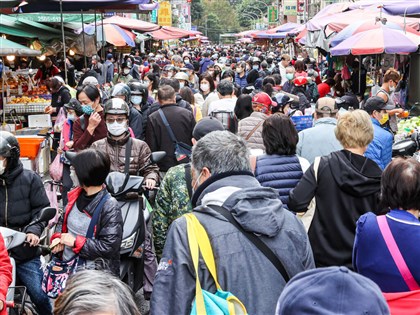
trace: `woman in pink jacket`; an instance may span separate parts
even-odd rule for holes
[[[3,238],[0,233],[0,315],[7,315],[6,304],[6,297],[9,286],[12,281],[12,266],[9,257]]]

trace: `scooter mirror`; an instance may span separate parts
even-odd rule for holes
[[[71,162],[73,161],[77,154],[76,152],[69,151],[65,151],[65,157]]]
[[[156,163],[163,159],[166,155],[166,152],[164,151],[159,151],[151,153],[151,155],[150,159],[152,163]]]
[[[33,225],[38,223],[41,222],[47,222],[54,218],[57,212],[56,208],[50,207],[46,207],[42,209],[41,210],[39,216],[32,222],[28,225]]]

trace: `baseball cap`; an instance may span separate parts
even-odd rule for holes
[[[260,92],[253,96],[252,101],[252,103],[265,105],[267,107],[273,106],[277,106],[277,103],[273,101],[272,100],[268,94],[264,92]]]
[[[316,112],[324,114],[331,114],[339,112],[336,104],[335,99],[334,99],[330,97],[321,97],[323,98],[319,98],[316,104]]]
[[[189,64],[185,64],[183,68],[181,68],[181,70],[185,68],[186,69],[190,70],[194,70],[194,66],[190,63]]]
[[[282,315],[297,314],[301,315],[318,314],[356,314],[375,315],[390,314],[386,301],[379,287],[371,280],[361,275],[351,271],[345,266],[335,267],[319,268],[305,271],[293,277],[285,287],[279,298],[276,311],[276,315]]]
[[[92,76],[89,76],[85,78],[82,83],[84,85],[88,84],[95,85],[99,84],[98,80],[96,80],[98,79]]]
[[[106,59],[109,60],[113,58],[113,55],[110,53],[109,52],[106,56]]]
[[[81,116],[83,114],[83,110],[81,105],[79,101],[75,98],[71,98],[67,104],[64,104],[64,107],[68,109],[74,110],[78,116]]]
[[[193,130],[192,134],[194,139],[198,141],[200,139],[209,133],[215,131],[221,131],[225,130],[222,123],[217,119],[214,117],[209,116],[211,117],[205,117],[198,122]]]
[[[390,110],[395,108],[395,106],[391,105],[387,105],[387,103],[381,98],[377,96],[373,96],[375,97],[370,97],[365,103],[363,109],[370,114],[374,111],[386,110]]]

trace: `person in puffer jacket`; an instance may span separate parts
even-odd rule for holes
[[[296,147],[298,140],[298,135],[293,123],[288,116],[280,113],[276,113],[266,119],[263,125],[262,136],[266,151],[266,155],[257,156],[256,162],[255,177],[263,187],[270,187],[275,189],[279,192],[279,197],[286,209],[289,198],[289,193],[298,183],[306,170],[309,168],[310,164],[307,160],[296,155]]]
[[[364,105],[364,109],[371,117],[374,129],[374,136],[373,140],[369,145],[366,151],[365,156],[376,162],[383,171],[392,159],[392,151],[393,137],[392,133],[387,131],[380,126],[383,125],[388,121],[389,117],[387,111],[395,108],[395,106],[389,105],[380,97],[375,96],[368,99]]]
[[[77,154],[72,161],[80,186],[69,192],[67,205],[64,213],[56,227],[56,231],[51,238],[52,245],[55,239],[60,239],[59,243],[52,248],[52,253],[56,254],[60,253],[62,260],[67,261],[71,259],[77,254],[84,260],[86,269],[95,269],[108,270],[119,277],[120,259],[120,249],[123,232],[123,222],[121,210],[115,198],[109,196],[100,211],[99,218],[94,230],[94,238],[86,238],[91,219],[98,205],[108,194],[104,183],[110,169],[110,159],[106,153],[96,149],[87,149]]]
[[[248,144],[248,149],[259,149],[265,151],[262,135],[263,123],[268,118],[271,113],[271,106],[277,106],[277,103],[273,102],[268,94],[262,92],[255,95],[252,99],[252,105],[254,112],[248,117],[241,120],[238,125],[238,135],[242,137]]]

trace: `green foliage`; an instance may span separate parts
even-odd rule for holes
[[[193,22],[198,20],[198,21],[202,19],[204,12],[204,7],[201,1],[202,0],[192,0],[191,7],[191,18]]]
[[[237,13],[239,25],[244,28],[248,29],[254,27],[253,23],[258,21],[262,21],[262,17],[267,17],[267,10],[268,12],[267,6],[271,5],[272,0],[258,0],[258,2],[253,0],[243,0],[240,5],[237,6]]]

